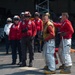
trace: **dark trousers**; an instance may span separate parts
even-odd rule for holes
[[[7,55],[8,53],[8,52],[10,45],[10,40],[9,40],[7,35],[5,35],[5,39],[6,51]]]
[[[27,50],[29,50],[29,58],[31,62],[34,58],[34,41],[30,39],[32,38],[30,37],[23,37],[21,40],[22,53],[22,64],[24,64],[27,59]]]
[[[35,37],[34,42],[34,50],[35,50],[37,46],[38,51],[41,51],[41,42],[40,44],[41,40]]]
[[[40,50],[41,52],[41,35],[40,34],[41,32],[40,31],[36,33],[38,34],[35,36],[34,43],[34,51],[36,49],[36,45],[39,52]]]
[[[17,51],[18,49],[19,57],[19,62],[21,62],[21,55],[22,57],[21,51],[21,47],[20,40],[11,40],[11,44],[12,54],[12,62],[14,62],[15,64],[17,57]]]

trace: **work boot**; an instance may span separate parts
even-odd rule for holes
[[[32,61],[31,59],[29,62],[29,66],[27,67],[32,67],[33,66]]]
[[[44,66],[44,68],[42,69],[47,70],[48,68],[48,66]]]
[[[40,52],[42,51],[38,50],[39,53],[42,53]]]
[[[63,63],[60,67],[59,65],[59,69],[64,69],[64,65],[65,66]]]
[[[52,71],[48,69],[49,70],[45,70],[44,73],[47,74],[55,74],[57,72],[53,71]]]
[[[18,64],[17,62],[17,65],[21,65],[22,63],[23,62],[19,62]]]
[[[16,63],[16,59],[13,59],[11,65],[15,65]]]
[[[6,55],[10,53],[6,52]]]
[[[15,65],[16,63],[17,62],[12,62],[11,65]]]
[[[71,66],[66,67],[65,65],[64,69],[61,69],[60,74],[70,74],[71,72]]]
[[[26,66],[26,62],[24,63],[25,62],[22,63],[21,61],[20,66],[21,67],[25,67]]]

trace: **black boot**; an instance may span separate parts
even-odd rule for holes
[[[42,53],[40,52],[42,51],[38,50],[39,53]]]
[[[16,63],[17,62],[12,62],[11,65],[15,65]]]
[[[16,63],[16,59],[13,59],[11,65],[15,65]]]
[[[60,67],[59,65],[59,69],[64,69],[65,65],[63,63]]]
[[[21,65],[22,62],[18,62],[20,63],[17,63],[17,65]]]
[[[21,62],[20,65],[20,67],[25,67],[26,66],[26,62]]]
[[[33,66],[32,61],[31,59],[29,62],[29,66],[27,67],[32,67]]]

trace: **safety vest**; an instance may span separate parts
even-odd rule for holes
[[[55,32],[55,28],[53,24],[51,21],[49,21],[46,23],[46,25],[44,25],[44,29],[43,29],[43,39],[44,39],[49,36],[50,34],[49,34],[47,29],[48,26],[52,26],[53,30]],[[54,34],[55,34],[55,33]]]

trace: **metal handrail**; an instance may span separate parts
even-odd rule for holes
[[[36,4],[36,10],[37,8],[39,13],[40,12],[38,8],[45,9],[43,10],[49,12],[49,0],[45,0],[44,1],[38,4]],[[42,7],[41,5],[42,5],[47,1],[47,8]]]

